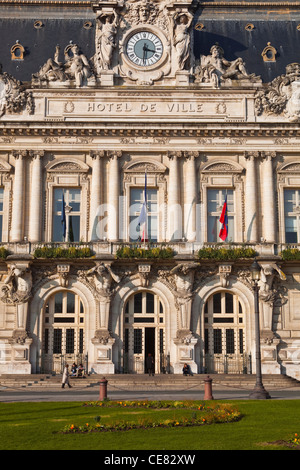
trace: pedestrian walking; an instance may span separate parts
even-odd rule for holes
[[[152,355],[149,353],[146,359],[146,367],[148,374],[154,376],[154,361]]]
[[[71,387],[71,386],[69,382],[69,366],[70,365],[66,364],[64,370],[62,380],[62,388],[64,388],[66,384],[67,384],[70,389]]]

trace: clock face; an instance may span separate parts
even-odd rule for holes
[[[134,64],[141,67],[146,67],[151,66],[155,64],[161,59],[163,52],[163,45],[161,41],[157,35],[148,31],[140,31],[131,36],[127,43],[126,47],[126,51],[128,59]]]

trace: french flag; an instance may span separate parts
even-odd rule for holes
[[[146,242],[147,240],[147,171],[145,174],[145,184],[144,195],[144,199],[140,215],[138,221],[139,224],[142,229],[142,232],[141,241]]]
[[[221,215],[219,220],[222,225],[221,229],[220,230],[219,237],[224,241],[225,241],[228,235],[228,220],[227,201],[227,195],[223,206]]]

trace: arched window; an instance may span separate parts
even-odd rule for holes
[[[245,336],[244,331],[245,323],[245,315],[243,311],[242,305],[237,295],[231,293],[226,291],[222,291],[214,294],[208,299],[205,305],[204,312],[205,350],[206,366],[209,372],[240,372],[239,368],[243,368],[243,359],[245,351]]]

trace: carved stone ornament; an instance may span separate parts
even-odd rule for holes
[[[299,87],[297,84],[293,85],[294,82],[300,82],[300,63],[291,63],[286,68],[286,74],[278,76],[263,89],[258,91],[255,101],[255,107],[258,115],[265,114],[269,115],[273,114],[278,115],[285,113],[290,120],[298,120],[300,112],[300,98]]]
[[[33,114],[34,110],[33,100],[32,93],[25,90],[22,86],[21,82],[17,80],[9,74],[5,72],[2,72],[2,67],[0,64],[0,117],[6,113],[7,114],[21,113],[25,109],[29,114]]]
[[[76,87],[80,87],[95,84],[95,78],[92,66],[90,62],[83,53],[82,54],[78,45],[71,43],[65,48],[64,55],[65,62],[60,62],[59,56],[60,52],[60,46],[56,46],[54,58],[49,58],[36,74],[32,75],[32,85],[37,86],[41,86],[45,85],[47,86],[53,82],[59,82],[64,83],[65,81],[68,86],[70,82],[75,82]]]
[[[204,83],[210,83],[213,87],[218,88],[223,85],[231,85],[233,80],[238,82],[241,84],[249,85],[249,81],[254,83],[261,82],[261,78],[254,74],[250,74],[246,71],[245,64],[241,57],[231,61],[224,58],[224,50],[217,43],[210,48],[210,55],[206,56],[202,55],[196,64],[194,73],[195,75],[195,83],[199,84]]]
[[[4,284],[1,289],[2,292],[1,301],[5,303],[10,304],[17,305],[26,303],[30,299],[31,295],[32,285],[32,277],[30,269],[26,266],[19,265],[12,265],[9,272]]]

